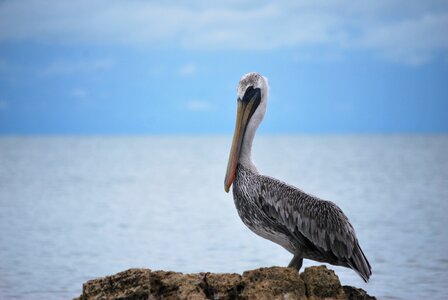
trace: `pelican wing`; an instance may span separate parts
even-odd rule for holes
[[[263,205],[263,211],[270,217],[275,219],[290,231],[291,235],[297,238],[297,242],[302,243],[306,242],[308,248],[310,243],[327,259],[331,257],[339,264],[346,264],[356,271],[366,282],[371,274],[371,267],[360,247],[357,240],[355,232],[348,219],[339,207],[333,203],[307,194],[299,189],[286,184],[273,178],[262,176],[261,191],[260,195]]]

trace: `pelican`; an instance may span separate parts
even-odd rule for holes
[[[252,145],[255,133],[265,114],[267,104],[269,87],[267,78],[257,73],[248,73],[241,78],[237,90],[237,111],[236,124],[224,183],[225,191],[228,192],[233,182],[233,192],[234,202],[239,215],[245,225],[256,234],[281,246],[294,255],[288,266],[300,270],[304,258],[339,266],[351,268],[367,283],[371,274],[371,267],[358,242],[354,229],[346,216],[338,206],[332,202],[310,195],[295,187],[273,178],[260,174],[252,161]]]

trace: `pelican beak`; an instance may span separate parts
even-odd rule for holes
[[[234,180],[236,170],[245,133],[249,122],[253,114],[257,108],[261,101],[261,93],[259,88],[255,89],[251,87],[248,87],[243,98],[244,99],[238,98],[237,115],[236,122],[231,151],[230,151],[226,174],[224,184],[225,191],[228,192]]]

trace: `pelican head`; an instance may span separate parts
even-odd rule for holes
[[[237,90],[237,113],[235,129],[224,183],[225,191],[228,192],[233,182],[235,176],[236,168],[241,159],[251,164],[251,147],[255,132],[262,120],[264,116],[266,109],[268,90],[268,79],[255,72],[246,74],[240,79]]]

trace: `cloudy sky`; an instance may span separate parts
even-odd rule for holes
[[[117,1],[1,0],[0,5],[0,134],[98,134],[229,133],[233,130],[236,106],[236,85],[242,74],[256,70],[270,79],[271,92],[266,120],[261,129],[264,133],[377,133],[448,132],[448,2],[391,0],[365,1],[277,1],[228,0],[218,3],[207,1]]]

